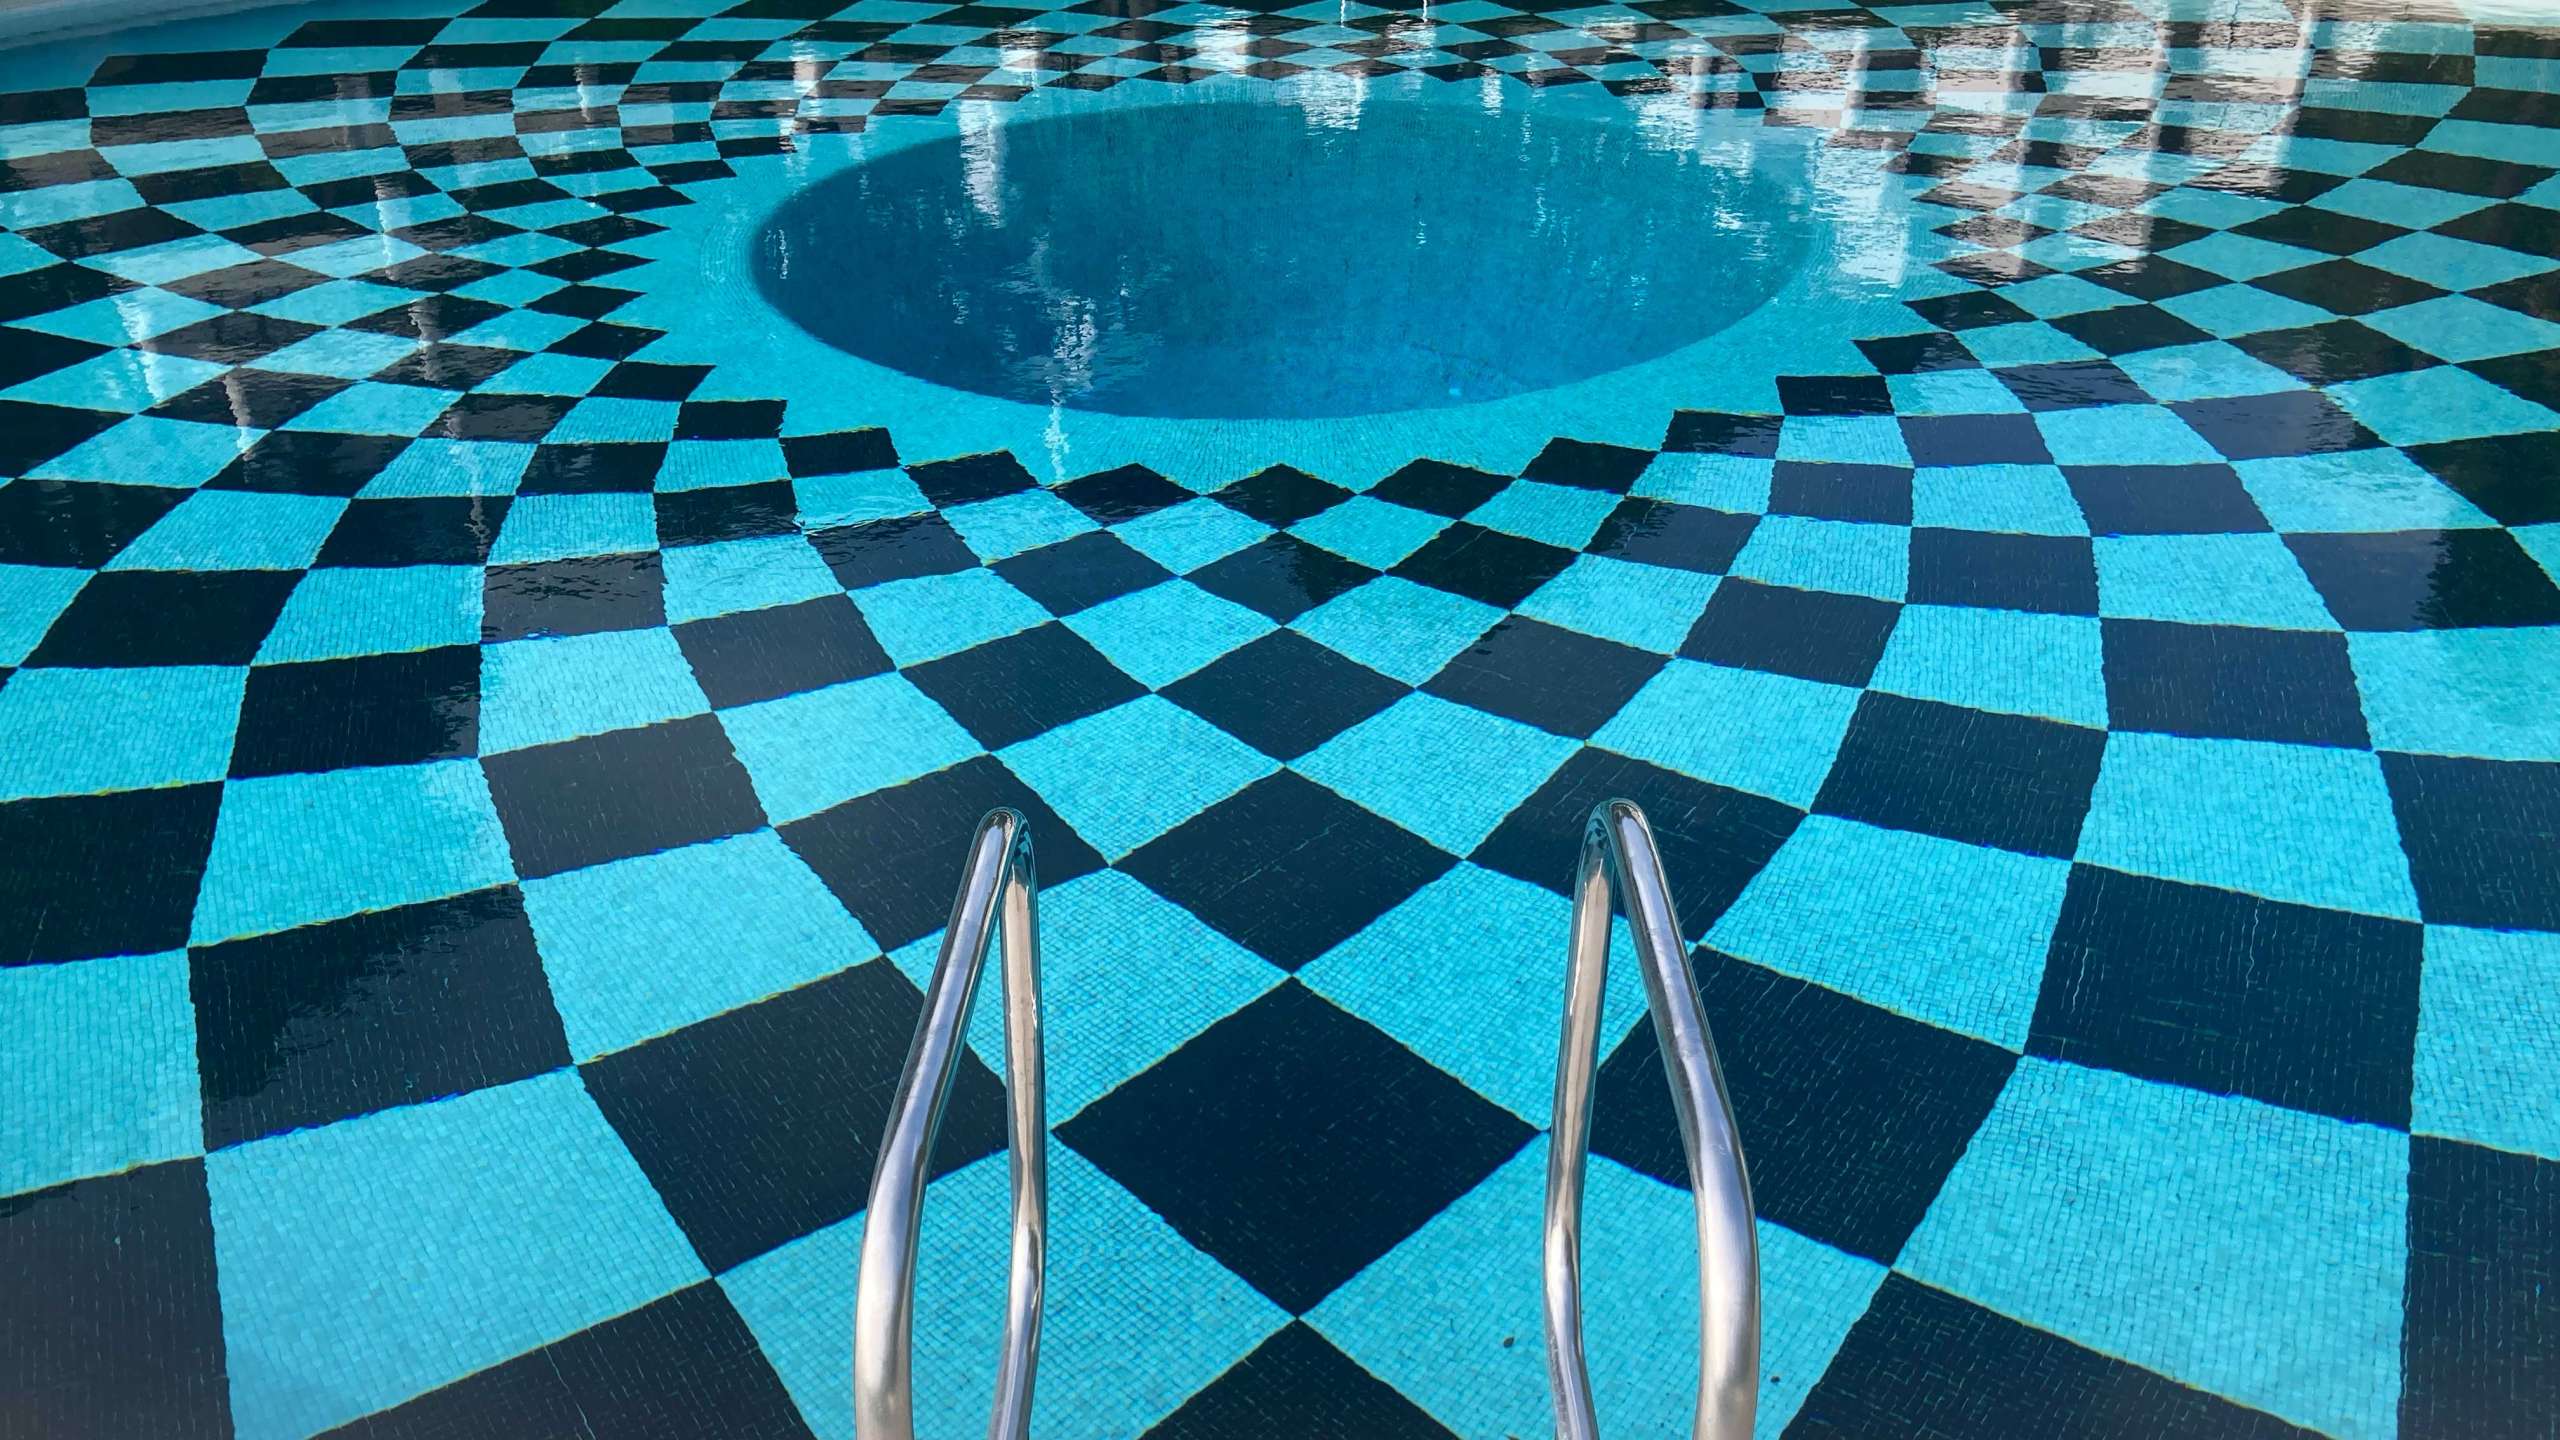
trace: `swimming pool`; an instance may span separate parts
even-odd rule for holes
[[[1745,1],[940,5],[904,0],[329,0],[0,49],[0,1277],[0,1434],[844,1435],[858,1207],[972,823],[999,803],[1028,817],[1045,900],[1053,1236],[1036,1432],[1047,1437],[1542,1434],[1537,1222],[1574,850],[1595,801],[1634,798],[1658,831],[1753,1169],[1766,1300],[1762,1434],[2532,1436],[2560,1409],[2560,255],[2560,25],[2485,8],[2083,0],[1867,7]],[[1598,1409],[1612,1434],[1675,1434],[1694,1384],[1689,1199],[1635,973],[1620,962],[1605,1023],[1585,1252]],[[1002,1042],[982,1005],[927,1215],[917,1373],[925,1434],[980,1429],[1004,1290]]]

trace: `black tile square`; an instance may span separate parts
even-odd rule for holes
[[[2288,535],[2285,541],[2338,622],[2348,630],[2372,631],[2560,624],[2560,588],[2504,528]]]
[[[354,384],[350,381],[333,377],[281,373],[239,366],[221,376],[152,407],[148,413],[157,417],[231,426],[253,430],[272,430]]]
[[[522,1079],[566,1064],[570,1056],[520,893],[508,886],[192,950],[189,958],[207,1146],[217,1149],[267,1135]]]
[[[779,436],[784,418],[784,402],[775,400],[714,401],[686,399],[680,407],[674,439],[682,440],[739,440],[772,439]]]
[[[1050,622],[906,670],[907,677],[991,751],[1146,694],[1145,688],[1113,666],[1096,648],[1062,624]]]
[[[488,568],[484,576],[482,640],[493,643],[539,635],[570,635],[652,627],[664,623],[662,560],[655,551],[560,559]]]
[[[1718,587],[1678,653],[1686,658],[1843,685],[1863,686],[1870,678],[1899,617],[1900,606],[1883,600],[1774,586],[1728,576]]]
[[[2228,282],[2220,275],[2154,253],[2078,272],[2084,279],[2151,303],[2214,288]]]
[[[1665,657],[1515,615],[1505,618],[1461,652],[1422,688],[1428,693],[1571,738],[1586,738],[1608,721],[1667,662]]]
[[[2076,865],[2051,945],[2029,1040],[2030,1053],[2370,1124],[2408,1127],[2424,927],[2404,921],[2349,914]]]
[[[209,481],[206,488],[351,498],[412,443],[406,438],[276,430],[257,439],[240,457]]]
[[[1349,938],[1448,869],[1454,858],[1312,781],[1285,769],[1246,788],[1137,850],[1118,866],[1277,966],[1293,971]]]
[[[2102,624],[2109,725],[2118,730],[2361,748],[2371,744],[2344,634],[2332,632],[2286,631],[2110,618]]]
[[[1863,696],[1815,808],[1824,813],[2001,849],[2068,858],[2074,851],[2105,746],[2106,733],[2043,719],[1995,714],[1870,691]]]
[[[36,666],[105,667],[168,665],[246,666],[256,654],[299,577],[294,571],[164,571],[104,571],[90,577],[25,662]]]
[[[1848,521],[1908,526],[1912,520],[1912,471],[1897,466],[1778,461],[1771,476],[1770,512]]]
[[[529,879],[761,828],[767,822],[745,771],[738,763],[715,716],[703,715],[483,757],[482,764],[520,876]]]
[[[420,651],[265,666],[251,670],[233,745],[229,774],[240,777],[401,764],[476,755],[481,652],[468,644]]]
[[[138,343],[135,348],[151,353],[172,355],[226,365],[248,364],[318,333],[323,327],[246,311],[233,311],[207,318]]]
[[[2212,334],[2152,304],[2123,305],[2052,319],[2049,324],[2092,348],[2110,356],[2205,342],[2215,338]]]
[[[1655,452],[1622,446],[1559,438],[1549,442],[1522,472],[1523,478],[1566,486],[1624,494],[1651,464]]]
[[[615,365],[589,392],[596,397],[645,399],[663,401],[684,401],[709,376],[709,366],[664,364],[639,361],[628,361]],[[787,457],[792,453],[792,446],[786,442],[785,452]],[[825,470],[813,470],[808,473],[833,473]],[[876,431],[856,433],[886,434]],[[811,439],[824,439],[833,437],[807,437]],[[800,442],[806,451],[807,440]]]
[[[1882,375],[1782,375],[1775,379],[1784,412],[1790,415],[1825,416],[1858,416],[1891,414],[1893,407],[1891,394]]]
[[[170,487],[22,478],[0,485],[0,563],[92,569],[105,564],[186,498],[186,491]]]
[[[1879,372],[1888,375],[1926,373],[1948,370],[1979,368],[1979,361],[1954,337],[1940,330],[1905,335],[1859,340],[1855,344]]]
[[[2560,522],[2560,486],[2549,482],[2555,466],[2560,466],[2560,433],[2534,432],[2408,447],[2406,454],[2503,525],[2522,525]]]
[[[714,1274],[854,1214],[864,1206],[889,1110],[922,1002],[916,987],[883,958],[582,1065],[586,1087]],[[972,1053],[961,1055],[929,1168],[937,1176],[1005,1148],[1005,1112],[1001,1081]]]
[[[1653,828],[1685,936],[1694,941],[1723,913],[1803,819],[1800,811],[1776,801],[1714,786],[1611,752],[1586,747],[1570,759],[1504,822],[1470,858],[1476,863],[1561,894],[1569,892],[1592,808],[1612,798],[1631,799],[1644,809]]]
[[[1531,1138],[1532,1129],[1377,1030],[1290,980],[1196,1035],[1173,1053],[1056,1128],[1058,1137],[1130,1190],[1187,1239],[1293,1313],[1303,1313],[1480,1182]]]
[[[22,475],[125,419],[121,413],[0,400],[0,474]]]
[[[989,808],[1009,806],[1024,815],[1034,842],[1039,877],[1044,886],[1055,886],[1102,867],[1101,857],[1030,788],[992,756],[980,756],[907,783],[868,794],[781,827],[783,837],[884,948],[894,949],[946,924],[974,828]],[[894,866],[879,863],[886,854],[899,857]]]
[[[574,397],[477,393],[461,395],[431,426],[428,433],[454,439],[532,443],[541,441],[576,402]]]
[[[1905,303],[1922,320],[1947,330],[1960,332],[1969,329],[2033,321],[2036,316],[2002,295],[1986,290],[1974,290]]]
[[[2015,1058],[1998,1046],[1900,1016],[1819,986],[1701,948],[1693,960],[1700,993],[1729,1090],[1760,1216],[1847,1251],[1890,1264],[1907,1241],[2006,1083]],[[1653,1027],[1648,1019],[1631,1027],[1602,1066],[1595,1093],[1593,1150],[1685,1190],[1689,1179]]]
[[[9,387],[68,368],[107,352],[108,347],[93,342],[11,327],[0,331],[0,387]]]
[[[2230,342],[2250,355],[2313,384],[2329,385],[2424,369],[2441,362],[2432,356],[2351,319],[2337,319],[2314,326],[2236,336]]]
[[[1349,491],[1289,466],[1273,466],[1215,491],[1216,500],[1239,512],[1276,528],[1284,528],[1319,514],[1348,497]]]
[[[2419,1135],[2411,1143],[2400,1433],[2412,1440],[2527,1440],[2547,1431],[2551,1417],[2560,1411],[2560,1370],[2549,1362],[2560,1350],[2560,1162]]]
[[[1404,466],[1365,492],[1373,498],[1450,518],[1460,518],[1511,485],[1511,478],[1438,460],[1421,459]]]
[[[674,634],[706,696],[715,707],[728,707],[809,691],[889,670],[892,663],[849,598],[834,594],[790,605],[742,611],[674,626]]]
[[[1573,560],[1575,552],[1457,520],[1394,567],[1389,574],[1507,610],[1563,571]]]
[[[1037,488],[1035,479],[1011,453],[1000,451],[907,466],[908,475],[936,509],[946,509]]]
[[[1923,527],[1911,532],[1907,594],[1909,603],[1979,607],[2075,615],[2096,615],[2099,607],[2093,544],[2086,537],[2006,534]]]
[[[2168,407],[2224,455],[2235,460],[2365,449],[2379,445],[2381,441],[2323,393],[2313,391],[2291,391],[2260,395],[2178,402]]]
[[[1915,466],[1942,467],[2006,464],[2049,464],[2053,460],[2042,435],[2031,416],[2019,414],[1979,414],[1975,415],[1905,416],[1899,423]]]
[[[1282,628],[1258,638],[1164,688],[1161,694],[1277,759],[1292,760],[1380,711],[1408,692],[1407,688],[1294,631]]]
[[[2065,479],[2093,535],[2264,533],[2272,529],[2231,466],[2211,464],[2176,466],[2064,466]]]
[[[2032,412],[2072,408],[2151,403],[2153,397],[2111,360],[2088,360],[2026,365],[1991,372]]]
[[[352,500],[314,562],[321,567],[392,567],[418,565],[475,565],[485,562],[511,502],[510,497],[455,496]]]
[[[991,567],[998,575],[1055,614],[1068,615],[1173,578],[1171,573],[1106,530],[1090,532],[1000,560]]]
[[[1777,452],[1784,417],[1775,415],[1683,410],[1675,412],[1661,447],[1666,452],[1723,454],[1743,458],[1773,459]]]
[[[797,496],[789,481],[777,480],[760,483],[680,491],[659,490],[653,497],[658,537],[663,545],[673,546],[798,533]]]
[[[2465,363],[2461,368],[2529,401],[2547,407],[2560,407],[2560,348]],[[2548,432],[2542,432],[2541,437],[2547,445],[2551,438]]]
[[[1142,466],[1133,464],[1072,479],[1056,488],[1059,495],[1099,524],[1112,525],[1141,517],[1194,498],[1193,492]]]
[[[1757,525],[1758,517],[1640,497],[1628,497],[1604,521],[1586,549],[1589,554],[1710,574],[1725,573]]]
[[[2560,764],[2385,753],[2381,760],[2422,915],[2430,922],[2492,928],[2560,930],[2560,849],[2551,840],[2560,823]]]
[[[1188,578],[1203,589],[1283,623],[1374,578],[1375,571],[1284,532],[1276,533],[1191,573]]]
[[[664,443],[617,443],[546,444],[538,445],[517,490],[519,494],[621,493],[650,493],[667,451]]]
[[[876,520],[809,532],[809,539],[846,590],[858,590],[881,583],[970,570],[978,567],[979,559],[938,512]]]
[[[0,1199],[0,1270],[22,1302],[0,1307],[0,1395],[7,1395],[6,1423],[11,1434],[29,1436],[143,1436],[213,1440],[233,1434],[212,1226],[203,1162],[185,1159]]]
[[[2336,259],[2260,277],[2249,282],[2253,287],[2342,315],[2360,315],[2436,298],[2447,292],[2394,272],[2347,259]]]
[[[1292,1321],[1147,1432],[1144,1440],[1242,1440],[1262,1436],[1335,1436],[1365,1440],[1454,1440],[1453,1434],[1393,1387],[1362,1368],[1302,1321]]]
[[[0,871],[0,965],[167,951],[184,947],[218,812],[221,785],[201,785],[0,803],[0,853],[12,858]]]
[[[2295,205],[2231,227],[2233,234],[2342,256],[2353,254],[2410,232],[2406,229],[2349,213]]]
[[[794,477],[853,473],[897,467],[898,459],[887,429],[872,427],[856,430],[813,435],[783,437],[782,444],[787,468]]]

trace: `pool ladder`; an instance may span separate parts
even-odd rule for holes
[[[1580,1265],[1583,1195],[1613,909],[1624,910],[1634,941],[1691,1180],[1699,1256],[1699,1375],[1691,1440],[1749,1440],[1756,1419],[1760,1294],[1754,1211],[1737,1129],[1650,825],[1634,803],[1611,799],[1592,810],[1576,871],[1543,1224],[1544,1318],[1556,1440],[1598,1440],[1583,1344]],[[1025,1440],[1030,1419],[1041,1319],[1047,1213],[1036,875],[1031,838],[1020,814],[1000,807],[982,819],[971,841],[962,880],[884,1133],[865,1218],[857,1289],[854,1346],[854,1407],[858,1440],[913,1440],[912,1321],[921,1211],[933,1144],[960,1057],[991,930],[1001,930],[1010,1146],[1012,1248],[1006,1319],[989,1440]]]

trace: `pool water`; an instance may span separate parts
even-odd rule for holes
[[[1832,5],[1746,0],[965,4],[840,0],[319,0],[0,48],[0,1321],[0,1436],[850,1436],[850,1308],[866,1181],[972,824],[999,803],[1028,817],[1043,879],[1053,1235],[1036,1433],[1048,1440],[1545,1434],[1537,1230],[1574,850],[1592,804],[1631,797],[1658,834],[1753,1173],[1765,1283],[1760,1435],[2547,1437],[2560,1386],[2560,114],[2560,26],[2505,0]],[[1694,1380],[1690,1202],[1636,975],[1621,961],[1605,1015],[1585,1243],[1595,1394],[1610,1435],[1681,1434]],[[953,1101],[926,1220],[917,1361],[924,1435],[982,1434],[1004,1287],[1001,1041],[988,1004]]]

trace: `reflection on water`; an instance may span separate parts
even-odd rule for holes
[[[1311,92],[1300,104],[1178,103],[987,127],[886,155],[802,192],[776,212],[759,237],[755,268],[768,300],[816,336],[856,355],[950,386],[1049,406],[1166,417],[1325,417],[1453,405],[1541,390],[1658,356],[1721,330],[1767,298],[1803,259],[1813,221],[1792,182],[1745,146],[1700,152],[1670,137],[1518,105],[1506,110],[1404,101],[1363,105]]]

